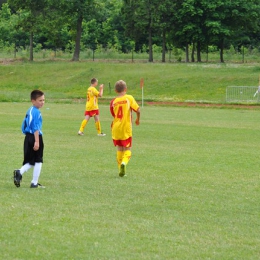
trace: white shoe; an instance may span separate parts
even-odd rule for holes
[[[98,136],[105,136],[107,135],[103,133],[99,133],[101,134],[98,134]]]
[[[78,135],[83,136],[85,134],[83,132],[79,131],[78,130]]]

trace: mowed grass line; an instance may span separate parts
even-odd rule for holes
[[[14,186],[11,179],[13,169],[19,167],[22,160],[22,147],[23,137],[20,131],[20,125],[29,103],[0,103],[0,159],[1,163],[0,176],[1,201],[0,220],[0,254],[3,259],[34,259],[38,257],[42,259],[259,259],[259,226],[260,222],[259,207],[259,134],[260,123],[258,111],[239,110],[145,107],[142,111],[141,125],[134,128],[133,156],[127,168],[128,173],[126,178],[118,178],[115,157],[115,149],[112,144],[110,132],[111,117],[107,106],[101,106],[101,116],[103,131],[108,135],[103,138],[97,138],[93,121],[89,122],[87,134],[82,137],[76,135],[84,110],[84,104],[46,104],[42,111],[44,122],[45,160],[40,181],[47,188],[34,190],[29,188],[32,172],[25,173],[20,189]]]
[[[130,91],[137,99],[141,99],[140,79],[144,77],[144,91],[146,100],[175,101],[200,101],[225,102],[227,86],[258,86],[260,68],[258,64],[183,64],[139,63],[85,62],[74,63],[72,62],[49,62],[21,63],[18,62],[6,65],[0,65],[0,101],[27,101],[29,92],[34,88],[40,88],[45,91],[49,99],[59,100],[63,99],[76,99],[85,98],[86,89],[89,85],[89,82],[92,77],[97,77],[100,83],[105,83],[104,95],[108,98],[114,95],[114,85],[117,80],[122,79],[126,81]],[[110,81],[111,91],[109,88]]]

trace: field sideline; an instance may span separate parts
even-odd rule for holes
[[[101,138],[96,136],[93,121],[89,123],[87,135],[81,137],[76,135],[84,110],[84,104],[55,104],[47,102],[42,110],[44,122],[45,159],[40,181],[47,188],[34,190],[28,188],[33,173],[29,172],[24,175],[21,188],[16,188],[12,182],[12,171],[21,165],[23,136],[20,131],[21,122],[30,103],[0,103],[0,159],[1,163],[0,176],[1,199],[0,222],[0,257],[5,260],[20,259],[183,259],[260,259],[259,238],[260,215],[259,206],[259,160],[260,116],[258,110],[240,110],[158,107],[146,107],[142,110],[141,123],[138,127],[134,126],[133,156],[127,169],[127,178],[118,178],[115,157],[115,149],[112,144],[110,130],[111,117],[107,106],[101,106],[101,119],[103,130],[108,136]]]

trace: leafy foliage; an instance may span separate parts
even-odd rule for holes
[[[124,53],[135,51],[140,52],[149,52],[149,61],[153,61],[153,45],[161,46],[162,54],[162,61],[165,61],[165,53],[174,47],[186,49],[186,61],[189,61],[189,47],[192,46],[192,61],[194,61],[195,48],[197,53],[197,61],[201,61],[201,50],[208,51],[209,46],[214,46],[220,50],[220,60],[224,63],[223,50],[232,45],[238,50],[243,46],[250,46],[259,48],[260,42],[259,36],[260,32],[259,22],[260,14],[260,0],[214,0],[210,1],[204,0],[178,0],[174,1],[168,0],[163,1],[155,0],[74,0],[8,0],[8,4],[4,3],[0,10],[0,41],[7,46],[13,45],[26,48],[30,35],[30,46],[40,44],[43,48],[60,49],[64,50],[69,48],[74,51],[73,60],[79,60],[80,49],[89,48],[95,51],[99,45],[105,48],[111,48]]]

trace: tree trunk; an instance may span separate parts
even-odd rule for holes
[[[152,37],[152,29],[150,25],[149,30],[149,62],[153,62],[153,47],[152,44],[153,46]]]
[[[223,63],[224,63],[224,39],[222,39],[220,43],[220,62]]]
[[[206,62],[210,61],[209,60],[209,45],[207,43],[206,52]]]
[[[186,57],[185,62],[188,63],[189,61],[189,45],[187,42],[185,48]]]
[[[29,60],[32,61],[33,61],[33,32],[31,32],[30,35],[30,56]]]
[[[246,62],[245,61],[245,55],[244,46],[242,46],[242,63]]]
[[[80,46],[82,30],[82,26],[83,18],[81,14],[78,18],[77,23],[77,31],[75,45],[74,55],[73,56],[72,61],[79,61],[80,51]]]
[[[197,43],[197,62],[201,62],[201,44],[199,40]]]
[[[16,49],[16,45],[14,45],[14,59],[16,59],[16,51],[17,53]]]
[[[193,62],[195,62],[195,44],[193,41],[192,46],[191,60]]]
[[[162,41],[162,62],[164,62],[167,60],[165,59],[166,53],[166,34],[165,30],[163,30]]]

